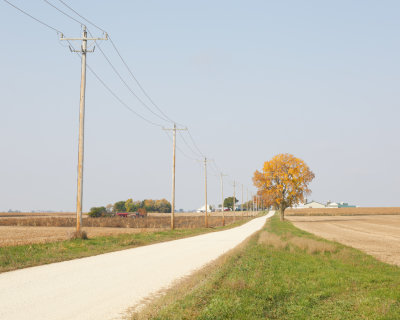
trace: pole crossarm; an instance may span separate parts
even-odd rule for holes
[[[162,129],[166,131],[187,131],[188,129],[187,127],[183,128],[174,128],[176,127],[172,128],[167,128],[163,127]]]
[[[60,40],[71,41],[80,41],[84,40],[89,41],[93,41],[108,40],[108,35],[106,34],[105,38],[84,38],[86,37],[78,38],[67,38],[63,37],[63,34],[61,34]]]

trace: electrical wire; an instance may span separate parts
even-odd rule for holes
[[[106,89],[112,96],[116,99],[127,109],[138,117],[150,124],[161,128],[163,127],[162,125],[152,121],[146,118],[134,110],[127,104],[110,88],[101,78],[93,69],[88,63],[87,66],[89,70],[95,77]],[[77,52],[78,56],[80,56],[79,52],[78,54]]]
[[[168,115],[163,112],[161,108],[157,105],[144,88],[134,74],[131,69],[128,65],[112,39],[110,35],[108,35],[108,39],[127,70],[142,92],[147,98],[150,102],[161,114],[164,118],[165,121],[168,121],[172,123],[175,123],[181,126],[185,126],[171,119]],[[95,24],[80,14],[70,6],[63,1],[59,0],[62,4],[72,11],[81,18],[104,33],[108,33],[105,30],[99,27]],[[98,44],[99,48],[101,47]],[[154,113],[153,111],[150,112]],[[156,116],[160,117],[159,115]],[[148,108],[147,105],[146,108]]]
[[[7,0],[2,0],[19,11],[27,16],[41,24],[54,31],[58,34],[62,34],[62,32],[46,23],[33,16],[15,5]]]
[[[197,157],[201,156],[200,157],[202,156],[197,153],[199,152],[195,152],[191,146],[189,145],[184,137],[184,135],[180,132],[182,131],[178,131],[179,134],[185,144],[190,151]]]
[[[175,145],[176,149],[187,158],[194,161],[199,161],[199,160],[192,157],[188,155],[180,148],[178,147],[180,146]],[[173,141],[173,139],[172,138],[166,130],[163,130],[170,140],[172,143]]]
[[[46,3],[51,6],[58,11],[64,15],[80,24],[82,26],[84,26],[84,24],[80,21],[76,19],[60,9],[56,6],[47,0],[42,0]]]
[[[80,14],[67,4],[64,1],[60,0],[58,1],[60,2],[65,6],[72,11],[81,18],[90,24],[104,33],[106,33],[106,31],[105,30],[101,28],[96,25]]]
[[[110,35],[107,36],[114,49],[131,76],[138,86],[142,92],[147,98],[154,107],[160,112],[163,117],[157,114],[145,104],[143,100],[138,97],[130,88],[116,69],[112,64],[110,60],[105,54],[101,48],[100,44],[96,44],[101,52],[114,71],[132,94],[139,100],[142,105],[146,107],[149,111],[165,121],[169,121],[177,124],[181,126],[185,126],[173,120],[165,114],[162,110],[154,101],[147,92],[133,73],[115,44],[112,39]],[[88,23],[104,33],[108,33],[105,30],[86,18],[70,6],[63,0],[57,0],[62,4],[82,19]],[[195,148],[203,158],[205,156],[198,147],[194,139],[189,130],[188,129],[188,134]],[[73,19],[81,24],[83,22]],[[63,12],[60,8],[59,11]],[[66,12],[65,14],[70,17]],[[185,144],[187,144],[185,140]]]
[[[107,55],[105,54],[100,45],[96,40],[94,40],[101,53],[114,72],[119,78],[121,81],[130,92],[146,109],[159,118],[164,121],[171,121],[154,112],[151,108],[147,106],[145,102],[134,92],[121,75],[115,67]],[[42,0],[46,3],[67,17],[71,19],[76,22],[82,26],[84,26],[83,22],[76,19],[58,7],[47,0]],[[92,34],[88,28],[87,29],[87,30],[89,34],[92,38],[94,38]],[[61,1],[64,5],[66,5],[65,3]],[[75,9],[73,11],[76,13]],[[79,16],[83,18],[80,14]],[[67,7],[71,9],[69,6]]]
[[[198,147],[191,134],[189,129],[185,132],[187,132],[193,144],[199,153],[202,157],[206,157],[204,155]]]
[[[138,100],[143,105],[153,114],[165,121],[169,121],[177,124],[181,126],[184,126],[168,117],[154,101],[146,91],[131,70],[110,36],[109,39],[114,49],[131,76],[137,84],[140,89],[151,103],[162,115],[162,117],[156,113],[149,107],[145,104],[143,100],[139,98],[129,86],[104,52],[99,44],[97,43],[100,51],[113,70],[128,89]],[[134,110],[117,95],[102,79],[93,69],[90,65],[87,64],[87,68],[113,97],[128,110],[146,122],[154,126],[163,127],[161,124],[151,121]],[[2,0],[6,3],[27,16],[39,23],[54,31],[58,34],[63,34],[62,32],[28,13],[7,0]],[[179,132],[185,144],[192,153],[204,157],[204,155],[199,148],[189,130],[187,130],[188,135],[197,152],[192,149],[185,139],[183,135]],[[62,4],[88,23],[104,33],[107,32],[80,14],[62,0],[57,0]],[[47,0],[43,1],[51,6],[62,14],[83,26],[85,25],[83,22],[76,19],[53,4]],[[198,160],[187,155],[184,151],[177,147],[177,148],[183,155],[192,160]],[[217,165],[212,161],[217,171],[220,171]],[[68,41],[69,45],[73,48],[73,45]],[[88,29],[89,34],[93,37],[89,30]],[[81,56],[78,52],[77,56]],[[166,135],[170,138],[168,134]]]
[[[185,126],[184,125],[177,122],[168,117],[162,110],[154,101],[145,90],[141,84],[135,76],[123,58],[113,41],[111,37],[109,35],[110,42],[114,48],[121,60],[125,66],[129,73],[137,84],[138,86],[154,107],[166,118],[172,123],[175,123],[181,126]]]
[[[160,119],[164,121],[170,121],[169,119],[162,116],[161,116],[155,112],[138,96],[131,88],[123,78],[121,75],[112,63],[110,59],[108,57],[104,52],[101,47],[97,41],[95,41],[101,53],[113,70],[116,75],[118,76],[121,81],[134,97],[150,112],[154,115]],[[88,33],[92,36],[91,32]]]

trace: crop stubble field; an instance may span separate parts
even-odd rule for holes
[[[357,207],[351,208],[315,208],[293,209],[285,209],[285,216],[337,216],[370,215],[400,215],[400,207]]]
[[[296,227],[326,239],[338,242],[361,250],[384,262],[400,266],[400,215],[388,215],[390,214],[380,215],[369,214],[367,215],[315,216],[316,215],[306,216],[287,216],[287,219],[291,221]]]
[[[73,213],[0,213],[0,247],[28,244],[41,243],[66,240],[70,238],[73,232],[76,221]],[[89,237],[106,236],[125,234],[160,231],[169,229],[170,225],[170,218],[169,214],[151,214],[147,217],[143,218],[122,218],[118,217],[104,218],[89,218],[84,215],[83,222],[83,227]],[[204,227],[204,213],[177,213],[175,220],[175,224],[177,228],[183,228],[190,229]],[[222,225],[222,218],[219,213],[212,213],[209,217],[209,226],[213,228]],[[226,226],[238,220],[243,218],[241,213],[228,213],[225,218]],[[244,213],[245,216],[253,214]]]

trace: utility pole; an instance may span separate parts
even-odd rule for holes
[[[248,190],[248,189],[249,188],[246,188],[247,192],[247,196],[246,209],[246,216],[248,216],[249,206]]]
[[[176,157],[176,131],[179,130],[183,131],[187,130],[187,128],[179,129],[176,128],[176,124],[174,122],[174,126],[172,129],[168,128],[163,128],[163,130],[167,131],[172,130],[173,132],[173,156],[172,175],[172,190],[171,209],[171,229],[173,230],[175,226],[174,225],[175,202],[175,177]]]
[[[79,233],[81,229],[82,221],[82,210],[83,188],[83,171],[84,149],[84,128],[85,106],[86,73],[86,56],[87,52],[92,52],[95,50],[87,50],[87,41],[109,40],[106,32],[105,38],[87,38],[86,26],[83,26],[83,31],[82,38],[64,38],[62,33],[60,40],[73,41],[75,40],[82,41],[81,50],[74,50],[70,47],[71,52],[81,52],[81,75],[80,98],[79,125],[79,132],[78,155],[78,166],[77,189],[77,199],[76,218],[77,216],[76,229],[77,233]]]
[[[233,211],[235,214],[235,201],[236,203],[235,199],[236,201],[235,192],[236,182],[234,179],[233,184],[233,189],[234,187],[233,191],[234,189],[233,196]]]
[[[254,216],[255,206],[255,200],[253,194],[254,193],[251,193],[252,203],[252,212]]]
[[[242,218],[244,214],[243,213],[244,209],[243,206],[244,208],[243,197],[243,183],[242,186],[242,196],[241,201],[242,199],[241,204]]]
[[[207,195],[207,159],[205,156],[204,160],[205,178],[205,227],[208,228],[208,212]]]
[[[220,174],[221,188],[221,200],[222,200],[221,204],[222,220],[222,224],[224,227],[225,223],[224,208],[224,204],[223,187],[223,176],[228,176],[226,175],[221,172]]]
[[[259,198],[257,193],[256,195],[256,210],[258,213],[259,209]]]

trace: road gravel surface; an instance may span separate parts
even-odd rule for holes
[[[267,216],[256,218],[245,224],[236,228],[168,242],[114,252],[91,257],[13,271],[0,274],[0,319],[14,320],[29,319],[51,320],[62,319],[86,319],[107,320],[124,318],[128,309],[139,303],[145,298],[171,285],[175,280],[188,275],[235,247],[256,231],[262,228],[266,221],[274,212],[270,212]]]

